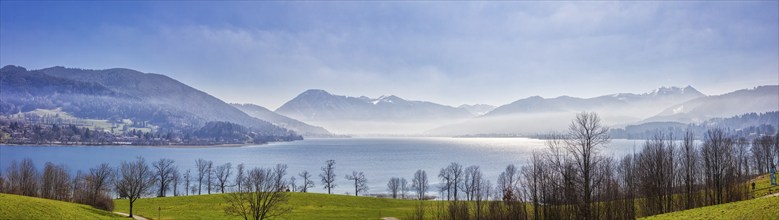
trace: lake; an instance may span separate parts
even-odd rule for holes
[[[213,161],[215,166],[230,162],[235,166],[243,162],[247,168],[256,167],[270,167],[279,163],[288,164],[288,177],[295,175],[300,184],[298,173],[306,169],[311,173],[315,182],[314,192],[326,192],[320,183],[318,175],[326,160],[331,159],[336,161],[337,186],[333,192],[341,194],[354,191],[344,176],[354,170],[365,172],[370,188],[369,193],[383,193],[387,191],[386,184],[391,177],[402,177],[407,179],[410,185],[414,172],[420,168],[427,172],[431,186],[438,182],[437,175],[440,169],[455,161],[466,167],[472,165],[480,166],[486,177],[494,184],[499,174],[510,164],[520,166],[526,164],[533,151],[545,150],[545,140],[520,138],[415,138],[344,138],[308,139],[300,141],[238,147],[182,148],[126,146],[0,146],[0,168],[4,174],[11,161],[32,158],[38,170],[42,170],[44,163],[48,161],[57,164],[65,164],[73,174],[78,170],[86,171],[90,168],[104,162],[116,167],[122,160],[133,160],[138,156],[142,156],[149,162],[165,158],[173,159],[182,173],[187,169],[191,169],[194,176],[196,172],[195,160],[199,158]],[[637,140],[612,140],[602,152],[605,155],[620,157],[639,149],[643,141]]]

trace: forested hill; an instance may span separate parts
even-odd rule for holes
[[[697,138],[703,138],[706,131],[713,128],[726,128],[730,130],[729,133],[739,137],[744,137],[749,139],[753,139],[765,135],[774,135],[779,127],[779,111],[773,111],[764,113],[751,113],[725,118],[714,118],[698,123],[664,122],[649,122],[636,125],[630,125],[623,128],[612,129],[610,134],[612,138],[640,139],[647,139],[651,138],[658,132],[670,133],[678,138],[683,137],[684,132],[688,129],[694,133]]]
[[[38,70],[30,70],[16,66],[7,66],[0,69],[0,115],[6,116],[33,111],[37,109],[56,109],[79,119],[97,119],[115,121],[129,120],[136,124],[142,123],[145,127],[169,131],[192,131],[202,127],[211,121],[222,121],[241,125],[262,136],[297,136],[294,132],[250,116],[217,98],[163,75],[144,73],[128,69],[87,70],[59,67],[55,67]]]

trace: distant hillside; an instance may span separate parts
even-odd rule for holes
[[[309,123],[323,126],[338,133],[359,134],[413,134],[447,123],[474,117],[467,110],[423,101],[409,101],[393,95],[376,98],[360,97],[351,97],[331,94],[323,90],[307,90],[286,103],[276,110],[277,113]]]
[[[21,67],[7,66],[0,69],[0,114],[8,115],[40,109],[53,109],[58,108],[78,118],[120,120],[124,119],[151,124],[163,129],[198,129],[210,121],[222,121],[235,123],[247,127],[264,136],[289,136],[295,133],[265,121],[252,117],[214,97],[163,75],[143,73],[128,69],[89,70],[56,67],[30,71]]]
[[[498,107],[482,116],[460,123],[445,126],[430,130],[427,134],[439,135],[500,134],[528,134],[545,133],[550,131],[564,129],[577,112],[592,111],[599,113],[605,124],[609,125],[633,123],[651,116],[670,106],[704,96],[702,93],[690,86],[682,88],[676,87],[663,87],[650,92],[639,94],[623,93],[600,96],[592,98],[581,98],[566,96],[562,96],[555,98],[544,98],[536,96],[526,98]]]
[[[687,129],[693,132],[697,139],[702,139],[707,130],[714,128],[721,128],[730,130],[730,133],[739,137],[744,137],[750,139],[764,135],[774,135],[779,127],[779,110],[774,112],[758,113],[751,113],[725,118],[714,118],[698,123],[664,122],[649,122],[636,125],[630,125],[623,128],[617,128],[611,129],[610,137],[614,138],[635,139],[644,139],[651,138],[660,131],[666,134],[670,133],[679,139]]]
[[[261,106],[250,104],[230,104],[233,106],[251,116],[271,123],[277,126],[285,128],[293,131],[306,137],[323,137],[332,136],[332,134],[324,128],[307,124],[302,122],[276,113]]]
[[[684,88],[672,87],[663,87],[650,92],[641,94],[621,93],[617,94],[600,96],[592,98],[581,98],[566,96],[562,96],[555,98],[544,98],[537,96],[521,99],[509,104],[501,106],[488,113],[486,116],[494,116],[525,113],[542,113],[580,111],[627,109],[641,108],[641,111],[636,111],[636,113],[643,113],[648,111],[647,106],[651,109],[657,109],[656,112],[668,106],[704,96],[702,93],[690,86]]]
[[[694,122],[701,122],[711,118],[726,117],[754,112],[762,112],[779,111],[779,85],[770,85],[766,86],[761,86],[751,89],[744,89],[720,95],[702,97],[687,101],[667,108],[658,114],[645,120],[645,122],[660,122],[671,121],[687,123]]]

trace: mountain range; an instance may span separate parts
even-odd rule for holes
[[[707,96],[690,86],[682,88],[676,87],[663,87],[650,92],[639,94],[622,93],[588,98],[580,98],[565,96],[554,98],[544,98],[536,96],[518,100],[509,104],[501,106],[486,114],[463,122],[432,129],[425,133],[432,135],[512,134],[521,134],[530,135],[564,129],[577,112],[590,111],[598,112],[602,117],[604,124],[615,127],[652,121],[657,122],[673,121],[682,123],[699,122],[718,117],[726,117],[755,112],[759,113],[779,110],[779,92],[776,85],[736,91],[721,95]]]
[[[275,112],[298,120],[313,124],[321,125],[337,133],[360,134],[412,134],[449,123],[467,119],[475,116],[467,110],[425,101],[411,101],[392,95],[371,98],[363,96],[355,97],[331,94],[325,90],[312,89],[306,91],[279,107]]]
[[[779,110],[779,85],[773,85],[771,86],[761,86],[750,89],[744,89],[720,95],[707,96],[694,99],[668,107],[658,114],[643,121],[650,122],[672,121],[686,123],[692,123],[701,122],[713,118],[729,117],[752,112],[767,112]]]
[[[484,116],[492,116],[507,115],[521,113],[538,113],[559,112],[588,110],[592,111],[603,110],[636,110],[651,107],[649,110],[640,110],[641,115],[634,116],[639,118],[645,115],[659,112],[663,107],[693,99],[706,96],[690,86],[682,88],[676,87],[663,87],[647,93],[639,94],[624,93],[600,96],[592,98],[581,98],[566,96],[546,99],[539,96],[534,96],[527,98],[518,100],[509,104],[498,107]],[[636,111],[631,111],[631,115],[635,115]]]
[[[600,114],[604,124],[613,127],[651,123],[673,122],[682,124],[703,122],[713,118],[725,118],[743,114],[779,111],[779,85],[760,86],[719,95],[708,96],[691,87],[664,87],[641,94],[621,93],[585,98],[566,96],[551,98],[531,96],[498,107],[481,104],[454,107],[426,101],[414,101],[391,95],[376,97],[335,95],[320,89],[306,90],[274,111],[254,104],[228,104],[217,98],[163,75],[144,73],[129,69],[116,68],[103,70],[89,70],[59,67],[32,70],[10,65],[0,69],[0,115],[8,115],[40,109],[57,109],[79,118],[115,120],[129,119],[149,124],[161,129],[196,129],[212,121],[223,121],[238,124],[270,136],[302,134],[309,137],[326,137],[335,134],[369,135],[432,135],[441,136],[487,134],[516,134],[531,135],[565,129],[575,114],[584,111],[593,111]]]

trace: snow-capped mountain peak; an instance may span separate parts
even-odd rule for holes
[[[371,99],[371,103],[375,105],[381,103],[395,103],[400,101],[404,101],[404,100],[396,96],[392,95],[383,95],[375,99]]]
[[[680,87],[676,87],[672,86],[670,87],[666,87],[664,86],[654,90],[652,92],[641,94],[644,95],[658,96],[679,95],[688,95],[699,96],[704,95],[691,86],[687,86],[682,88]]]

